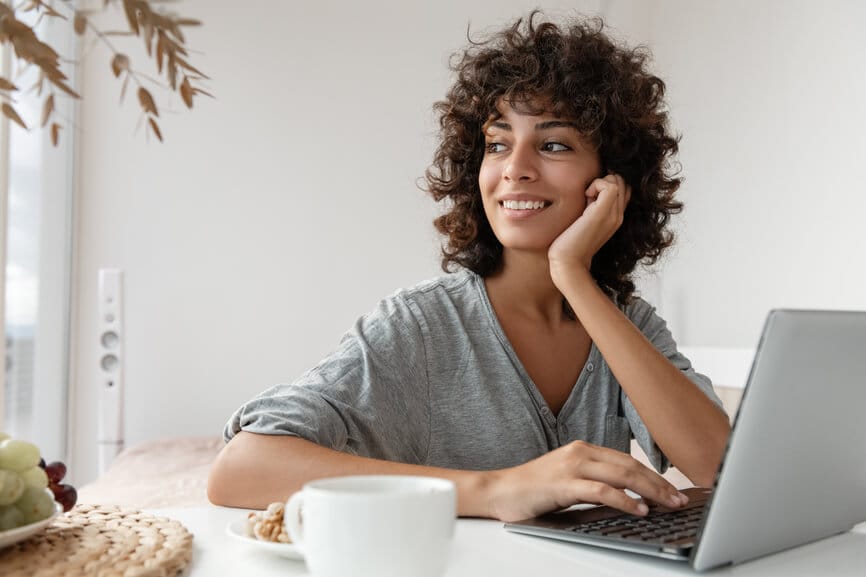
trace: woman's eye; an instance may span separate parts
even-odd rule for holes
[[[486,150],[488,153],[492,153],[503,152],[505,145],[501,143],[495,142],[490,142],[486,144]]]
[[[570,147],[558,142],[546,142],[542,147],[543,150],[547,152],[561,152],[571,150]]]

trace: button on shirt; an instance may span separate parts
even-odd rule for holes
[[[577,439],[627,452],[634,436],[657,469],[664,472],[668,464],[595,345],[559,415],[554,416],[515,353],[496,318],[481,277],[467,270],[399,291],[380,302],[376,309],[358,320],[333,353],[293,383],[274,386],[237,409],[223,431],[226,441],[242,430],[256,433],[294,435],[336,450],[393,461],[467,470],[489,470],[519,465]],[[675,366],[720,407],[708,378],[694,371],[689,360],[679,353],[665,323],[644,300],[636,298],[622,311]]]

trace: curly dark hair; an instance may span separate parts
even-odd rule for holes
[[[439,115],[440,143],[431,166],[425,171],[426,190],[438,201],[450,199],[448,211],[433,221],[439,232],[448,237],[442,247],[442,269],[448,271],[456,264],[488,277],[501,267],[503,248],[491,229],[483,208],[478,178],[485,147],[483,124],[500,116],[496,106],[502,99],[523,112],[538,114],[547,111],[574,122],[584,137],[597,147],[603,171],[619,173],[632,188],[632,198],[625,212],[623,224],[593,258],[590,273],[604,292],[622,307],[632,299],[635,288],[631,275],[639,260],[652,265],[673,242],[674,235],[667,227],[670,217],[682,210],[682,203],[673,198],[682,181],[671,173],[671,159],[678,151],[678,138],[669,133],[664,97],[665,83],[646,70],[650,54],[643,46],[631,49],[619,45],[603,33],[604,23],[600,18],[574,21],[565,28],[548,21],[537,22],[538,10],[482,41],[469,40],[471,46],[452,57],[451,68],[458,76],[444,100],[436,103],[433,110]]]

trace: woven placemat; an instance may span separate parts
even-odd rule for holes
[[[160,517],[156,517],[134,510],[102,505],[78,505],[69,512],[60,516],[43,532],[0,551],[0,575],[7,577],[91,576],[96,577],[174,577],[186,569],[192,558],[192,535],[180,522]]]

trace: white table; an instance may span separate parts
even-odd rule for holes
[[[525,577],[543,572],[565,576],[653,576],[696,575],[686,564],[509,533],[499,521],[459,519],[446,577]],[[309,575],[305,563],[277,557],[233,539],[226,534],[227,524],[245,516],[244,510],[211,506],[203,507],[148,510],[151,514],[177,519],[194,534],[193,563],[188,577],[208,577],[216,575],[241,575],[245,577]],[[866,577],[866,524],[861,524],[851,532],[743,564],[714,571],[708,575],[724,575],[773,577],[824,576]]]

